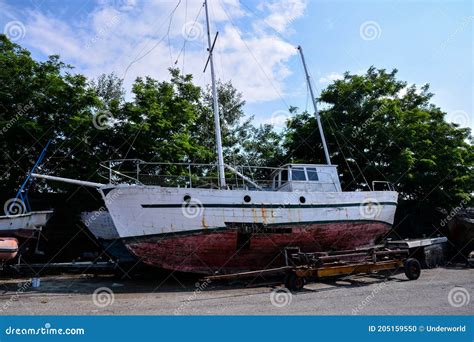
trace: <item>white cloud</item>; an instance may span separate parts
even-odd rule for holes
[[[344,77],[342,74],[334,72],[332,72],[328,74],[321,77],[318,81],[322,84],[326,84],[334,82],[334,81],[343,79]]]
[[[265,20],[265,22],[279,32],[283,32],[287,31],[292,22],[299,18],[303,16],[306,5],[306,0],[287,0],[285,1],[280,1],[266,2],[260,5],[260,9],[267,9],[271,12]]]
[[[183,67],[183,56],[185,56],[184,72],[194,74],[196,82],[201,85],[208,84],[210,76],[201,74],[206,60],[207,38],[205,32],[204,10],[200,1],[189,1],[185,12],[183,3],[175,10],[170,26],[168,17],[178,2],[172,1],[100,0],[93,11],[80,20],[75,18],[59,19],[52,16],[50,12],[27,11],[23,20],[27,28],[27,36],[19,43],[27,47],[33,47],[45,54],[59,54],[64,61],[76,66],[76,70],[92,78],[102,73],[114,72],[121,77],[125,75],[124,84],[128,91],[136,77],[150,76],[157,79],[168,78],[168,69],[180,55],[178,67]],[[277,99],[285,92],[284,81],[291,73],[286,64],[297,52],[293,46],[279,37],[267,25],[277,30],[288,30],[295,19],[303,15],[306,4],[303,0],[275,1],[263,5],[264,19],[253,17],[246,9],[242,8],[239,0],[209,1],[212,33],[219,29],[215,60],[218,77],[224,81],[230,80],[241,91],[248,102],[270,101]],[[184,44],[183,28],[186,23],[192,23],[201,9],[198,24],[202,29],[196,40],[186,42],[186,52],[180,54]],[[262,26],[262,19],[268,24]]]
[[[407,94],[408,88],[408,86],[405,87],[399,90],[398,95],[397,93],[398,97],[402,98],[403,97]]]

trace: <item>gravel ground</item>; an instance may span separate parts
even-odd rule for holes
[[[145,279],[124,280],[110,276],[62,275],[50,275],[41,278],[41,287],[33,288],[28,286],[28,278],[0,279],[0,314],[7,315],[125,315],[135,314],[160,315],[334,315],[472,315],[474,311],[474,269],[458,268],[440,268],[428,270],[423,270],[420,278],[415,281],[407,281],[403,273],[387,279],[381,276],[371,277],[354,276],[340,280],[307,285],[303,291],[291,295],[279,286],[260,283],[251,287],[236,284],[198,283],[197,278],[181,277],[171,274]]]

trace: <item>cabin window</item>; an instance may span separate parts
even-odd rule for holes
[[[310,181],[317,181],[319,180],[318,175],[316,168],[306,168],[308,179]]]
[[[288,170],[285,170],[281,171],[281,176],[280,185],[284,184],[283,183],[288,181]]]
[[[292,180],[297,181],[304,181],[306,180],[306,176],[303,168],[293,168],[292,171]]]

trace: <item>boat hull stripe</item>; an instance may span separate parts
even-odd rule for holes
[[[275,208],[298,208],[302,209],[313,208],[338,208],[359,206],[363,205],[367,205],[367,203],[349,203],[327,204],[260,204],[199,204],[191,203],[191,205],[196,206],[207,208],[266,208],[270,209]],[[185,201],[181,204],[142,204],[141,207],[149,209],[152,208],[180,208],[187,205]],[[384,205],[391,206],[397,206],[397,202],[374,202],[374,204]]]
[[[137,241],[142,239],[146,239],[154,237],[165,237],[184,236],[200,234],[207,234],[224,231],[235,230],[237,229],[226,225],[226,227],[211,227],[204,229],[189,230],[183,231],[162,233],[125,237],[120,238],[120,240],[125,241]],[[393,226],[387,222],[376,220],[370,220],[364,219],[358,220],[337,220],[315,221],[294,222],[274,223],[265,225],[266,228],[269,228],[281,226],[288,226],[292,228],[296,228],[299,226],[318,224],[325,225],[325,224],[342,223],[365,223],[369,224],[374,223],[381,223],[385,225],[389,228]],[[250,225],[253,223],[247,223]]]

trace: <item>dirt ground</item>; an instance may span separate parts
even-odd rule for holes
[[[170,273],[124,280],[119,277],[110,275],[50,275],[42,277],[40,287],[36,288],[31,286],[30,278],[16,278],[0,279],[0,315],[198,315],[468,315],[473,315],[474,306],[474,269],[462,268],[440,268],[423,270],[420,279],[413,281],[408,281],[403,273],[387,278],[381,275],[371,276],[354,276],[338,280],[307,284],[301,292],[291,293],[279,285],[261,282],[251,284],[237,283],[212,283],[200,282],[197,277],[184,276]]]

